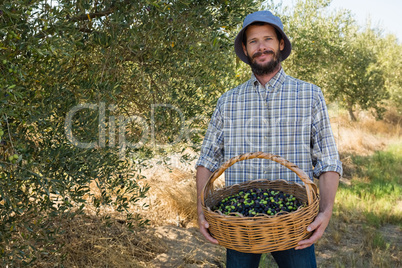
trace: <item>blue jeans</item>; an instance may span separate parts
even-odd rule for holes
[[[317,268],[314,247],[313,245],[307,248],[299,250],[291,249],[283,251],[272,252],[271,254],[280,268]],[[261,256],[261,254],[244,253],[229,249],[227,249],[227,255],[226,268],[258,268]]]

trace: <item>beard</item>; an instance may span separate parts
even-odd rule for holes
[[[277,68],[279,64],[281,61],[281,54],[278,49],[277,53],[271,50],[267,50],[262,52],[257,52],[250,57],[251,56],[247,55],[248,61],[249,59],[250,65],[252,70],[255,75],[260,76],[273,73]],[[270,61],[264,64],[258,64],[254,59],[263,54],[272,54],[274,58]]]

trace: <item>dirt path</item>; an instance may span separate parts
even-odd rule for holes
[[[166,248],[166,252],[160,254],[150,263],[155,267],[180,267],[184,268],[213,267],[224,267],[225,248],[208,243],[207,243],[199,232],[197,228],[193,227],[189,228],[185,228],[173,226],[162,226],[155,228],[155,236],[161,240]]]

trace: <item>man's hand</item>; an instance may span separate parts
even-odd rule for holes
[[[198,222],[200,230],[200,231],[206,239],[210,242],[214,244],[218,244],[218,241],[210,235],[209,230],[208,232],[209,225],[205,218],[203,213],[200,213],[198,217]]]
[[[324,213],[320,212],[312,223],[307,227],[307,231],[312,232],[314,231],[313,235],[308,239],[300,241],[295,249],[297,250],[299,249],[303,249],[309,247],[321,238],[325,230],[329,223],[331,216],[326,216]]]
[[[339,182],[339,174],[335,172],[326,172],[320,175],[319,181],[320,199],[319,212],[317,216],[313,222],[307,227],[307,231],[312,232],[314,231],[313,235],[308,239],[300,241],[295,249],[302,249],[310,246],[316,242],[317,240],[321,238],[323,234],[329,223],[332,213],[335,197]]]
[[[197,191],[197,204],[198,222],[200,230],[200,231],[205,238],[210,242],[218,245],[218,241],[211,236],[208,230],[209,226],[208,222],[206,220],[202,209],[201,200],[201,192],[212,172],[202,166],[198,166],[196,175]]]

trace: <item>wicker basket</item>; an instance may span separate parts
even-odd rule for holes
[[[231,159],[225,163],[211,175],[201,193],[201,202],[203,211],[206,219],[209,224],[209,230],[212,236],[219,241],[219,244],[227,248],[247,253],[265,253],[289,249],[296,247],[298,242],[311,236],[311,233],[307,232],[307,227],[314,219],[318,213],[319,199],[317,187],[302,170],[295,165],[284,159],[278,156],[266,153],[258,152],[240,155]],[[258,215],[254,217],[237,217],[212,211],[211,208],[217,204],[224,198],[233,194],[237,193],[241,190],[246,190],[257,187],[263,189],[269,189],[282,191],[293,195],[306,205],[291,213],[278,214],[273,216],[263,215]],[[213,183],[225,170],[237,162],[254,158],[261,158],[274,161],[293,171],[304,182],[305,186],[295,183],[290,183],[282,179],[270,181],[268,180],[254,180],[214,190]]]

